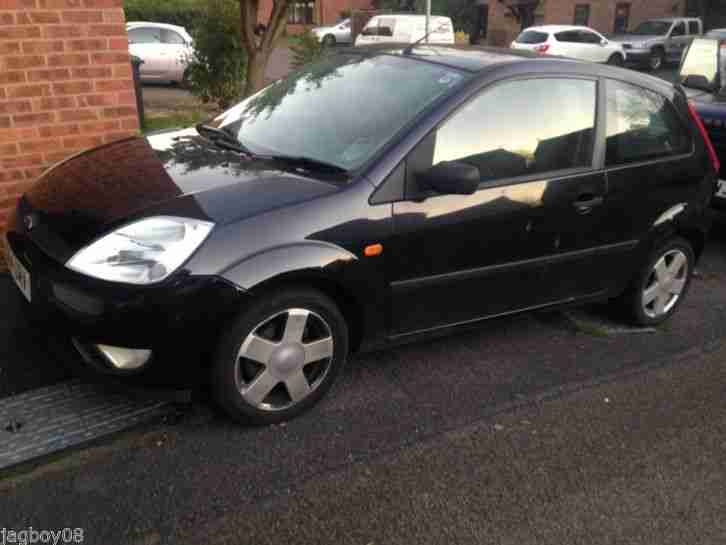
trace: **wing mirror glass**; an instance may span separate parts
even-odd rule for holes
[[[481,178],[480,172],[478,168],[469,164],[458,161],[450,161],[438,163],[420,175],[421,181],[426,188],[431,189],[440,194],[450,194],[469,195],[474,193],[478,189]]]

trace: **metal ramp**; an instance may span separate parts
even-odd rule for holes
[[[78,446],[93,440],[131,427],[140,423],[171,412],[173,407],[169,401],[142,399],[98,385],[84,383],[79,380],[72,380],[9,397],[0,399],[0,470],[69,448]]]

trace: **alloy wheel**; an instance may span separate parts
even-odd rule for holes
[[[658,70],[662,67],[663,63],[663,58],[661,54],[660,53],[656,53],[651,56],[650,62],[650,66],[651,70]]]
[[[332,364],[334,352],[334,343],[330,325],[318,314],[307,309],[291,308],[270,317],[257,325],[242,343],[238,353],[235,371],[236,386],[247,403],[262,411],[281,411],[300,403],[314,392],[324,380]]]
[[[679,300],[688,280],[689,268],[688,257],[679,249],[673,249],[664,254],[655,264],[645,283],[641,298],[644,312],[649,318],[657,319],[669,313]]]

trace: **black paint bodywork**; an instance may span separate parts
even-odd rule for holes
[[[678,233],[690,239],[699,252],[708,228],[707,208],[716,180],[705,146],[688,114],[684,96],[671,85],[637,73],[598,65],[491,50],[438,47],[415,50],[409,62],[439,62],[470,71],[472,78],[391,142],[364,168],[347,178],[295,170],[269,161],[250,160],[210,144],[191,130],[126,140],[89,151],[50,170],[21,201],[8,231],[9,243],[32,275],[33,309],[48,322],[48,331],[87,345],[95,343],[154,349],[154,359],[142,375],[163,383],[205,365],[221,329],[253,299],[287,284],[306,284],[321,289],[337,301],[350,324],[354,349],[374,348],[511,312],[609,298],[622,292],[655,242]],[[417,173],[427,166],[420,152],[433,129],[484,87],[505,79],[556,75],[594,79],[600,87],[597,143],[591,167],[528,179],[484,184],[472,195],[428,195],[417,188]],[[153,215],[188,216],[217,224],[207,240],[181,269],[156,286],[130,286],[93,279],[66,269],[63,264],[80,248],[125,223]],[[695,148],[689,155],[610,169],[604,168],[605,79],[621,80],[658,92],[670,99],[693,131]],[[595,195],[603,203],[590,213],[579,213],[574,203],[583,195]],[[365,246],[382,243],[383,254],[366,258]],[[22,218],[33,215],[38,226],[27,232]],[[371,55],[401,53],[372,49]]]

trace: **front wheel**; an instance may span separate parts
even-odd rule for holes
[[[623,57],[619,54],[615,53],[617,54],[613,54],[608,60],[607,63],[608,65],[621,67],[624,65],[624,61]]]
[[[322,42],[324,46],[328,47],[332,47],[336,45],[336,40],[334,36],[331,34],[329,34],[324,37]]]
[[[645,326],[653,326],[665,322],[674,314],[685,296],[690,285],[695,264],[695,257],[692,247],[689,242],[682,238],[674,238],[654,250],[624,297],[632,317],[637,324]]]
[[[313,290],[289,289],[259,301],[239,317],[223,335],[215,358],[212,381],[215,399],[226,412],[237,421],[257,425],[267,425],[291,419],[313,406],[330,388],[346,359],[348,351],[348,331],[346,323],[335,303],[323,294]]]

